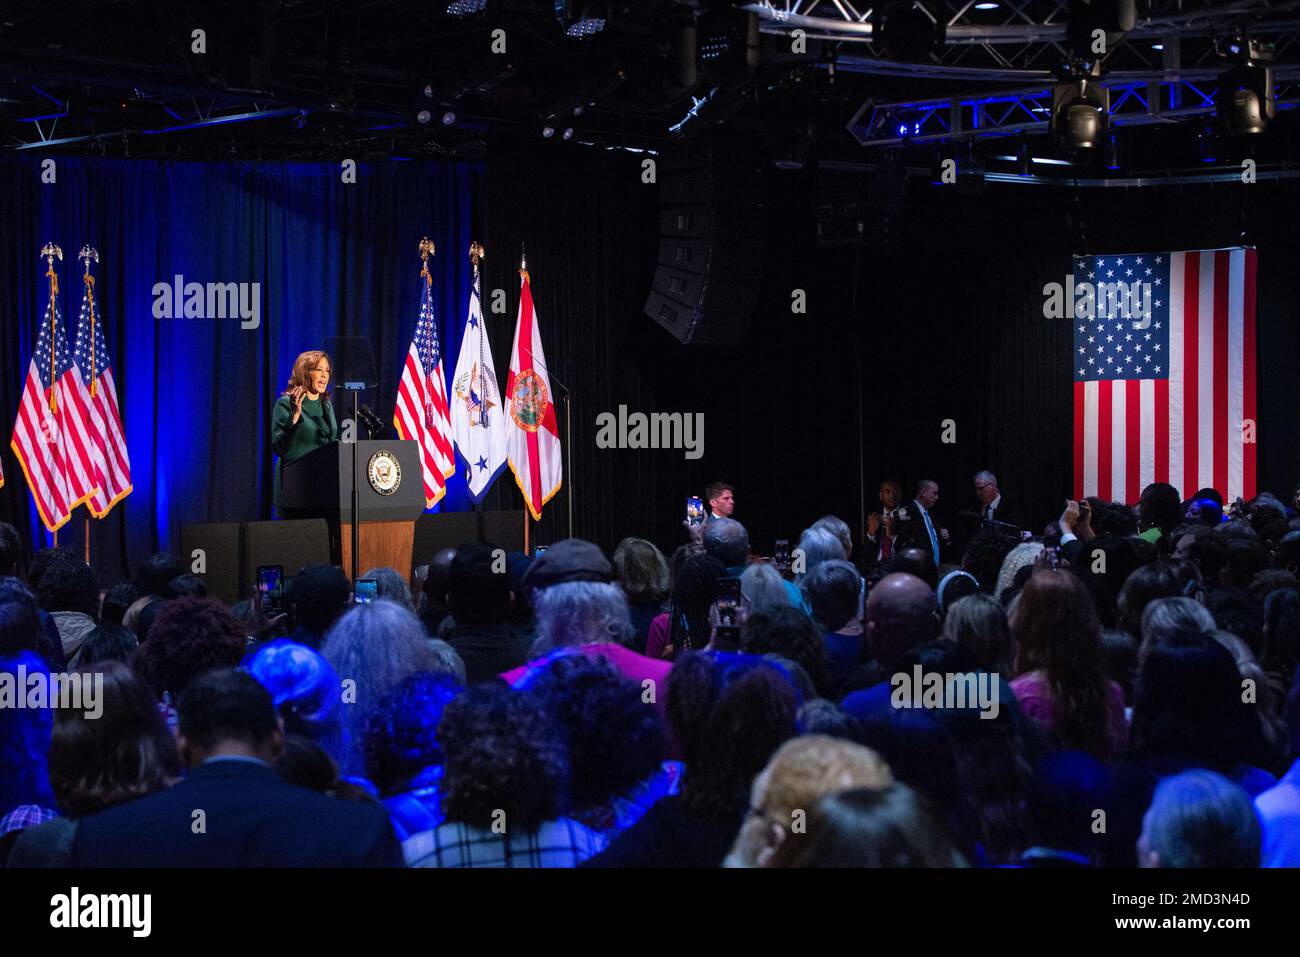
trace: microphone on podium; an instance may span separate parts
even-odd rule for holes
[[[370,438],[375,438],[384,428],[384,424],[370,407],[365,405],[361,405],[358,410],[358,417],[361,421],[361,425],[365,428]]]

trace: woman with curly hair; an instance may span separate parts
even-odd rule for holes
[[[367,776],[377,790],[400,840],[404,840],[414,834],[435,828],[443,822],[440,793],[444,758],[437,734],[445,709],[461,690],[462,685],[450,675],[421,672],[409,676],[388,693],[370,713],[364,732],[364,746]]]
[[[644,703],[642,685],[622,675],[608,660],[581,655],[568,655],[555,658],[534,675],[526,690],[536,696],[545,711],[559,722],[569,753],[570,779],[570,803],[573,817],[609,838],[635,823],[657,799],[666,795],[675,786],[679,765],[662,765],[666,734],[655,710]]]
[[[692,652],[676,661],[667,684],[667,704],[672,730],[686,761],[681,793],[659,800],[639,821],[612,841],[607,851],[590,861],[589,866],[614,867],[674,866],[679,867],[720,867],[739,831],[754,777],[763,769],[777,748],[797,733],[798,693],[778,666],[749,655]]]
[[[605,839],[584,825],[564,815],[567,767],[567,755],[561,729],[534,697],[498,684],[481,684],[468,689],[446,707],[438,731],[445,761],[440,805],[447,821],[438,827],[415,834],[402,843],[408,865],[415,867],[573,867],[600,851]]]
[[[1010,685],[1024,712],[1052,730],[1064,746],[1084,751],[1106,763],[1123,751],[1127,738],[1123,691],[1118,684],[1108,679],[1101,637],[1101,624],[1085,583],[1070,570],[1036,570],[1023,589],[1009,625],[1018,647],[1015,665],[1017,676]]]
[[[212,668],[236,666],[242,661],[247,645],[247,638],[227,608],[218,600],[209,598],[183,597],[164,603],[150,628],[148,640],[142,643],[131,665],[160,701],[175,700],[194,677]]]

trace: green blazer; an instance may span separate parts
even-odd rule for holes
[[[277,514],[282,511],[282,466],[297,459],[322,446],[339,440],[339,427],[331,402],[326,397],[303,401],[302,414],[297,425],[292,424],[293,406],[290,396],[281,395],[273,407],[271,437],[272,448],[278,459],[275,466],[273,497]]]

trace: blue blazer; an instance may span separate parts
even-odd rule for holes
[[[270,766],[243,760],[217,760],[192,769],[188,777],[167,790],[122,804],[80,820],[70,860],[75,867],[402,867],[405,861],[385,808],[332,798],[287,783]]]

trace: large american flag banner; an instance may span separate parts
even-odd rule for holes
[[[94,449],[92,479],[98,490],[87,499],[87,507],[96,518],[102,518],[132,491],[129,457],[117,399],[115,382],[103,327],[102,316],[98,314],[94,291],[95,279],[87,272],[83,278],[85,285],[73,355],[77,374],[87,399],[87,424]]]
[[[432,508],[446,493],[445,481],[454,471],[453,440],[440,346],[432,300],[432,278],[426,264],[421,272],[422,296],[418,322],[401,377],[393,422],[402,439],[416,441],[420,448],[426,508]]]
[[[47,530],[54,533],[68,521],[74,508],[100,491],[95,484],[95,449],[87,426],[89,397],[70,359],[66,330],[58,303],[57,279],[52,269],[46,274],[51,280],[51,294],[41,324],[37,345],[30,364],[10,445],[25,474],[39,514]]]
[[[1186,499],[1200,488],[1214,487],[1229,501],[1256,494],[1256,354],[1255,305],[1256,251],[1250,248],[1074,257],[1076,296],[1072,360],[1074,387],[1074,494],[1132,503],[1151,482],[1168,482]]]

